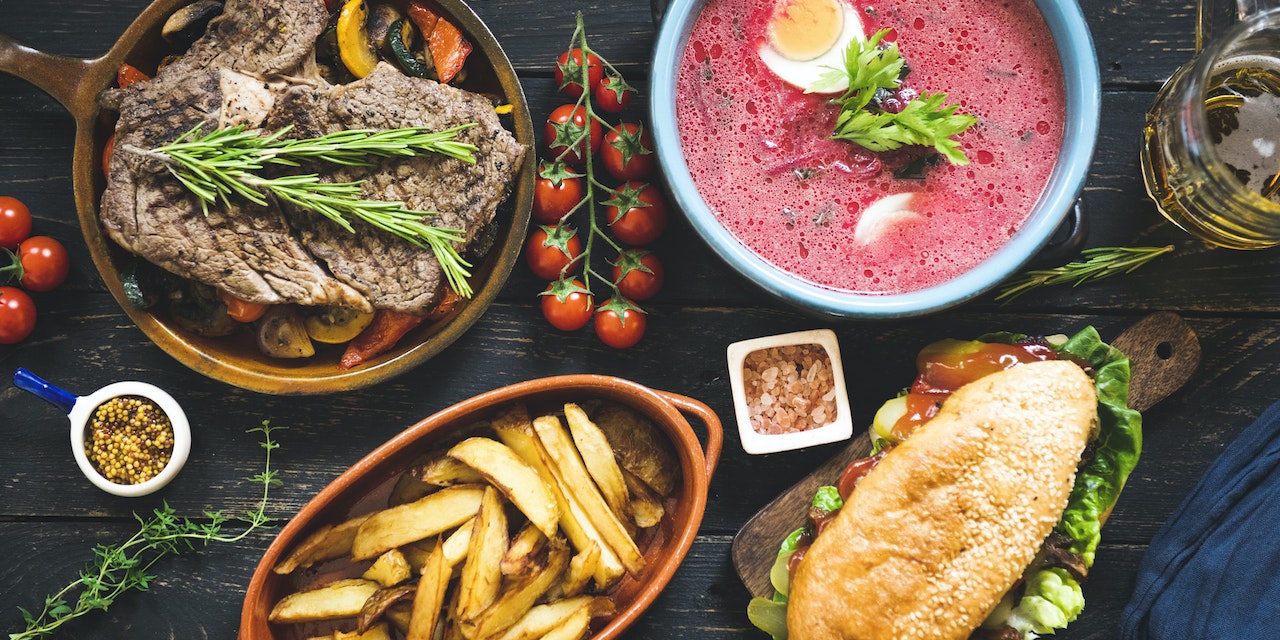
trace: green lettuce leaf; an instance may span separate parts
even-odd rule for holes
[[[1084,608],[1084,600],[1081,586],[1064,568],[1049,568],[1035,571],[1026,576],[1025,592],[1019,603],[1010,614],[1006,623],[1025,634],[1046,634],[1065,627],[1077,617]]]
[[[776,640],[787,640],[786,621],[786,606],[789,590],[789,561],[805,531],[803,527],[795,530],[783,541],[770,572],[771,583],[775,590],[772,598],[755,597],[748,604],[748,615],[753,625],[769,634]],[[823,486],[818,488],[810,506],[832,513],[844,506],[836,486]]]
[[[1094,328],[1088,327],[1072,337],[1060,348],[1060,352],[1087,362],[1093,367],[1098,397],[1099,435],[1095,442],[1095,456],[1080,467],[1066,508],[1056,530],[1069,536],[1075,541],[1070,550],[1081,555],[1086,566],[1092,566],[1100,536],[1103,515],[1114,505],[1125,482],[1137,463],[1142,446],[1141,414],[1127,406],[1130,377],[1130,360],[1118,350],[1103,342]]]

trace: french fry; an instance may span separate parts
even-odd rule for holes
[[[374,513],[360,526],[352,543],[351,556],[354,561],[372,558],[391,549],[432,536],[437,535],[470,519],[478,512],[484,488],[473,485],[460,485],[443,489],[414,502],[393,507]]]
[[[269,621],[277,623],[295,623],[356,617],[360,613],[365,601],[379,589],[377,582],[361,579],[346,579],[336,581],[316,589],[293,593],[278,602],[269,615]]]
[[[551,489],[560,515],[560,526],[576,549],[583,550],[594,544],[601,548],[601,559],[594,577],[598,588],[604,590],[626,571],[617,556],[604,542],[603,538],[587,518],[581,506],[574,501],[562,487],[552,470],[550,458],[538,438],[525,407],[520,404],[513,404],[500,412],[493,422],[494,430],[503,442],[536,470],[543,483]]]
[[[533,561],[534,556],[541,552],[548,540],[537,527],[533,526],[532,523],[527,522],[512,540],[500,564],[500,570],[503,576],[510,576],[524,573],[529,567]]]
[[[568,564],[569,558],[569,548],[558,538],[552,540],[549,546],[547,564],[544,569],[522,579],[508,589],[474,621],[462,620],[461,625],[464,636],[473,640],[487,639],[503,633],[512,626],[531,609],[538,599],[559,581]]]
[[[286,559],[273,568],[274,573],[284,575],[291,573],[298,568],[307,568],[317,563],[342,557],[349,554],[357,529],[369,516],[363,515],[335,525],[326,525],[318,529],[296,546]]]
[[[473,468],[501,492],[547,537],[555,536],[558,514],[554,499],[533,468],[505,445],[489,438],[475,437],[463,441],[449,450],[449,456]]]
[[[577,596],[584,590],[595,573],[600,560],[600,547],[594,544],[574,555],[569,564],[562,587],[563,596],[569,598]]]
[[[575,500],[581,504],[587,517],[599,532],[605,542],[616,554],[630,575],[638,577],[644,566],[644,559],[633,539],[626,531],[624,525],[615,517],[589,475],[570,438],[561,425],[559,419],[553,416],[542,416],[534,420],[534,429],[550,457],[553,464],[552,470]]]
[[[366,600],[357,618],[356,633],[364,633],[373,627],[391,607],[401,602],[413,600],[416,590],[416,585],[408,584],[395,587],[379,589]]]
[[[559,625],[542,636],[542,640],[580,640],[587,635],[591,618],[589,608],[582,608],[573,612]]]
[[[463,484],[483,483],[486,479],[482,474],[467,464],[446,455],[439,458],[425,465],[422,469],[422,480],[426,483],[442,487]]]
[[[608,505],[620,522],[629,523],[633,521],[628,492],[621,470],[606,436],[578,405],[571,403],[566,403],[563,408],[573,441],[589,474],[596,484]]]
[[[495,600],[502,580],[501,562],[507,551],[508,539],[507,523],[502,500],[498,491],[492,487],[487,486],[470,540],[467,559],[463,566],[459,583],[459,601],[456,615],[463,620],[473,620]]]
[[[624,480],[630,492],[632,512],[636,525],[642,529],[648,528],[658,524],[666,513],[660,495],[641,479],[625,469],[623,469]]]
[[[539,605],[533,607],[499,638],[499,640],[536,640],[563,623],[579,609],[591,610],[593,597],[589,596],[578,596]]]
[[[464,523],[443,540],[445,561],[452,568],[466,559],[475,518]],[[421,567],[436,545],[436,540],[423,540],[401,547],[411,566]]]
[[[434,636],[445,599],[451,571],[444,559],[443,544],[438,542],[428,559],[421,569],[417,590],[413,602],[413,607],[405,640],[431,640]]]
[[[395,548],[380,555],[370,568],[362,574],[362,578],[377,582],[383,587],[390,587],[408,580],[412,574],[410,566],[403,553]]]
[[[332,635],[322,636],[312,640],[391,640],[391,636],[387,624],[381,623],[369,628],[366,632],[352,631],[348,632],[339,630],[335,630]]]

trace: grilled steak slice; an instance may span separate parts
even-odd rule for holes
[[[319,0],[280,0],[263,7],[253,0],[229,0],[223,14],[185,56],[159,72],[155,78],[104,94],[103,103],[121,111],[100,215],[107,234],[121,246],[178,275],[221,288],[242,299],[266,304],[341,305],[364,309],[389,308],[408,313],[423,313],[435,305],[443,286],[442,272],[431,251],[354,221],[355,235],[312,212],[284,209],[274,200],[264,207],[234,198],[230,207],[210,206],[208,215],[159,162],[137,151],[161,146],[200,124],[204,131],[236,124],[275,130],[291,124],[299,138],[343,129],[421,126],[437,130],[468,122],[478,123],[461,137],[479,147],[476,166],[440,157],[390,159],[365,168],[305,167],[332,181],[366,180],[365,198],[402,200],[413,209],[441,212],[427,223],[464,230],[468,241],[493,218],[525,151],[501,126],[487,99],[434,82],[409,79],[385,64],[363,80],[342,87],[304,78],[314,69],[313,47],[326,19]]]
[[[416,126],[436,131],[474,122],[458,139],[478,146],[473,164],[435,154],[379,160],[373,167],[333,168],[314,167],[335,181],[364,180],[362,198],[404,202],[408,208],[439,213],[426,221],[438,227],[464,230],[467,239],[457,247],[464,250],[479,229],[492,222],[497,207],[506,196],[512,175],[518,168],[525,149],[501,125],[491,103],[481,96],[429,80],[410,78],[383,62],[370,75],[358,81],[322,92],[303,86],[292,87],[278,103],[265,128],[274,129],[291,122],[304,131],[298,135],[312,136],[347,129],[385,129]],[[443,283],[441,269],[433,255],[406,241],[360,224],[355,235],[314,213],[285,207],[310,252],[323,261],[337,278],[367,296],[374,306],[415,314],[429,307]]]

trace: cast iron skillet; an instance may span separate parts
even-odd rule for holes
[[[513,67],[493,35],[462,0],[435,0],[477,47],[467,64],[468,77],[462,86],[473,91],[498,95],[514,107],[508,124],[517,139],[529,148],[510,197],[497,212],[498,233],[492,250],[473,267],[474,296],[437,323],[426,323],[403,338],[395,349],[349,371],[337,368],[340,349],[318,345],[318,354],[306,360],[275,360],[260,354],[248,335],[215,339],[198,337],[177,327],[164,315],[134,308],[126,298],[119,273],[131,257],[103,235],[98,219],[98,208],[105,181],[99,164],[105,142],[113,131],[115,113],[99,109],[96,100],[101,91],[113,85],[119,66],[125,62],[152,72],[167,48],[159,33],[166,17],[194,0],[156,0],[141,13],[105,55],[90,59],[76,59],[40,52],[0,33],[0,70],[28,81],[57,99],[73,116],[76,126],[73,172],[76,207],[83,234],[98,271],[121,307],[152,341],[183,364],[211,378],[251,390],[273,394],[317,394],[357,389],[389,379],[425,362],[459,338],[483,314],[505,282],[519,254],[529,220],[534,182],[534,133],[528,107]]]

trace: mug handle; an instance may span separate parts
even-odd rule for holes
[[[704,450],[706,476],[709,481],[714,475],[723,448],[723,431],[721,422],[716,413],[705,404],[692,398],[670,392],[654,389],[656,393],[679,410],[683,412],[693,414],[701,420],[706,428],[707,434]]]
[[[1231,3],[1221,2],[1217,0],[1197,0],[1196,15],[1195,54],[1199,54],[1213,35],[1215,24],[1228,25],[1233,21],[1242,21],[1253,15],[1280,7],[1280,3],[1276,0],[1235,0],[1234,12]]]

